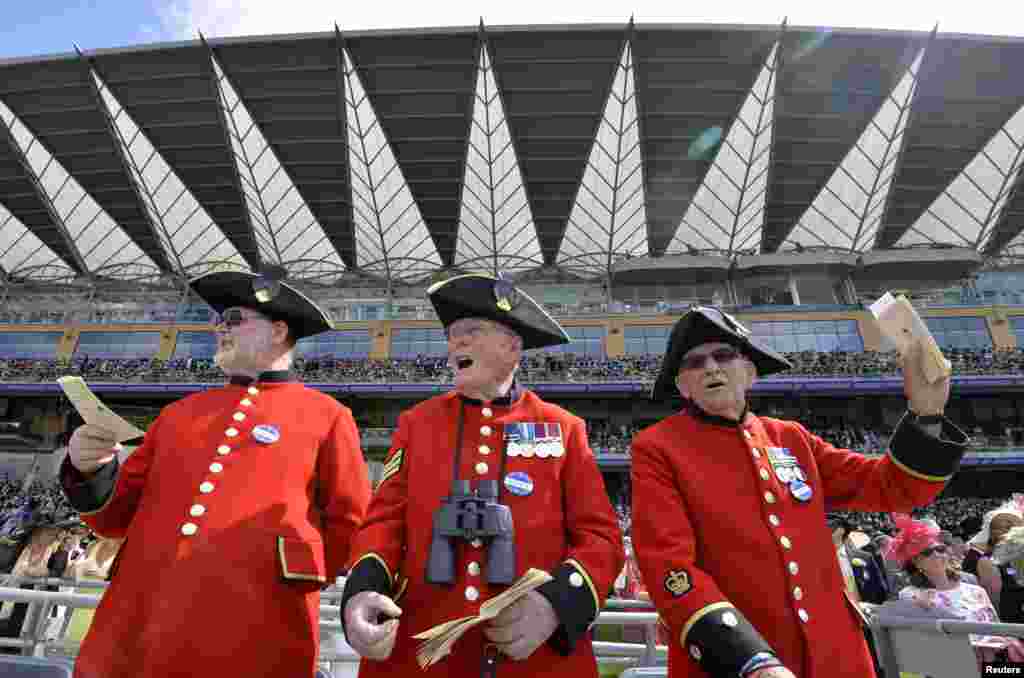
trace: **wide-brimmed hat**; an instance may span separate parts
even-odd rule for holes
[[[475,273],[455,276],[430,286],[426,292],[444,328],[463,318],[481,318],[504,324],[522,338],[524,350],[570,343],[570,339],[562,327],[534,300],[507,280],[489,275]]]
[[[232,271],[220,271],[199,276],[189,281],[189,287],[220,315],[226,308],[239,307],[251,308],[272,319],[285,322],[296,340],[330,330],[331,324],[328,315],[313,301],[287,283],[248,272]]]
[[[986,513],[983,520],[981,530],[974,535],[969,541],[969,544],[980,550],[986,550],[991,537],[991,525],[992,521],[996,516],[1003,515],[1009,515],[1024,520],[1024,494],[1014,494],[1011,498],[1000,506]]]
[[[759,377],[790,369],[793,365],[780,354],[754,340],[750,331],[729,314],[715,306],[697,306],[688,311],[673,327],[662,366],[651,393],[651,398],[655,400],[666,400],[678,394],[678,389],[675,382],[684,356],[692,349],[705,343],[720,342],[735,346],[754,364]]]
[[[929,521],[915,520],[905,514],[894,514],[893,518],[897,532],[884,550],[885,559],[904,565],[929,547],[941,544],[938,526]]]

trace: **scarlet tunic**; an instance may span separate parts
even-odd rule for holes
[[[231,385],[191,396],[167,406],[147,432],[144,443],[117,469],[113,462],[87,481],[65,460],[61,476],[66,492],[89,526],[102,536],[126,538],[113,569],[113,578],[96,612],[75,667],[76,678],[161,678],[205,676],[271,677],[313,675],[318,650],[320,589],[340,572],[348,556],[351,537],[366,512],[371,487],[351,412],[331,397],[297,383],[256,383],[249,386]]]
[[[647,588],[670,632],[669,674],[673,678],[735,675],[758,652],[771,651],[799,678],[866,678],[874,675],[857,612],[844,594],[844,584],[824,514],[826,510],[903,511],[928,503],[938,494],[959,463],[967,436],[947,422],[942,434],[956,442],[931,437],[915,424],[900,422],[887,456],[871,457],[836,448],[795,423],[747,415],[741,425],[720,418],[684,411],[638,433],[632,445],[633,542]]]
[[[514,390],[511,397],[485,404],[450,393],[423,402],[401,415],[385,467],[385,478],[374,495],[367,517],[352,546],[354,566],[347,582],[343,604],[359,591],[372,590],[394,597],[403,611],[394,650],[389,660],[361,662],[360,678],[428,675],[479,678],[485,640],[480,626],[470,631],[456,643],[452,654],[424,672],[415,661],[419,642],[411,637],[447,620],[477,614],[482,603],[507,587],[487,584],[487,543],[452,540],[456,550],[454,583],[447,585],[426,583],[425,576],[431,543],[432,518],[452,486],[455,447],[461,447],[459,480],[510,480],[499,499],[510,507],[513,518],[517,577],[533,566],[552,573],[557,579],[539,589],[554,606],[561,625],[552,638],[525,661],[503,661],[497,670],[500,678],[555,676],[581,678],[598,675],[587,632],[625,560],[621,534],[581,419],[527,391]],[[516,452],[530,448],[522,432],[536,431],[535,451],[529,457]],[[508,444],[505,473],[501,476],[502,448]],[[521,429],[516,422],[534,423],[529,429]]]

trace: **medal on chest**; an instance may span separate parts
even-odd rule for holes
[[[793,498],[802,503],[810,501],[813,496],[813,490],[807,482],[807,476],[797,459],[788,448],[776,447],[767,447],[766,451],[776,476],[781,484],[787,486]]]

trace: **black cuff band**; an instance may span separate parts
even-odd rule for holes
[[[752,657],[760,653],[774,653],[772,649],[756,630],[744,617],[741,612],[727,603],[706,613],[693,624],[683,641],[687,652],[709,676],[736,676]]]
[[[959,467],[961,458],[965,452],[969,437],[947,419],[943,418],[941,433],[938,438],[931,435],[920,426],[912,421],[912,415],[905,415],[893,435],[890,444],[890,453],[894,460],[912,473],[928,480],[941,481],[954,474]]]
[[[343,633],[347,634],[345,627],[345,608],[348,601],[357,594],[366,591],[371,591],[386,595],[391,595],[391,581],[386,569],[375,557],[364,557],[354,566],[348,574],[340,603],[340,614]]]
[[[116,458],[98,469],[95,473],[88,477],[81,473],[71,464],[67,456],[62,463],[59,473],[59,477],[62,488],[72,507],[80,513],[90,513],[98,510],[106,504],[114,490],[120,463]]]
[[[544,596],[551,604],[555,611],[559,621],[559,626],[548,641],[555,650],[565,657],[571,654],[579,638],[588,631],[598,612],[594,602],[594,598],[581,573],[572,564],[564,563],[553,573],[554,580],[537,587],[537,592]],[[571,579],[574,574],[581,585],[575,585]]]

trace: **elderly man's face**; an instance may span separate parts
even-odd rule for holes
[[[448,328],[448,364],[455,372],[455,384],[456,390],[470,397],[479,398],[491,392],[510,377],[518,366],[521,355],[521,341],[512,331],[497,323],[485,319],[465,318],[452,323]]]
[[[687,352],[682,361],[676,382],[681,394],[692,401],[708,414],[737,419],[745,409],[746,395],[756,379],[756,370],[753,364],[732,345],[721,342],[712,342],[699,345]]]
[[[288,333],[284,323],[273,321],[252,309],[241,307],[233,307],[224,311],[217,325],[217,350],[213,361],[228,375],[266,370],[274,357],[272,350],[276,341],[282,339],[279,335]]]

